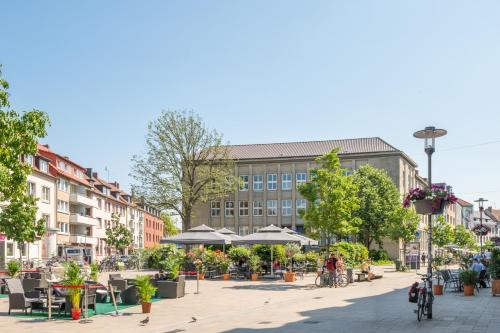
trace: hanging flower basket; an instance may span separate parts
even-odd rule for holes
[[[424,199],[422,200],[418,200],[414,202],[414,206],[417,213],[418,214],[426,215],[433,214],[442,214],[446,203],[444,200],[439,200],[437,203],[435,200],[429,199]]]

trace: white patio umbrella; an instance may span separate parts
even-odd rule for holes
[[[160,241],[161,244],[169,243],[180,244],[185,244],[189,245],[194,244],[221,245],[231,244],[231,237],[217,232],[213,229],[203,224],[202,225],[192,228],[180,234],[162,239]]]
[[[244,236],[240,239],[231,241],[233,245],[238,245],[247,244],[252,245],[257,244],[272,245],[292,243],[296,243],[300,244],[301,240],[293,235],[286,233],[280,228],[273,225],[271,225],[260,229],[255,233]],[[273,248],[271,245],[271,275],[274,275],[273,262]]]
[[[215,231],[219,232],[218,233],[229,236],[231,239],[232,240],[237,240],[242,238],[242,237],[238,235],[233,231],[226,228],[223,228]]]
[[[292,235],[299,238],[301,241],[301,245],[304,246],[316,246],[320,243],[318,241],[305,236],[300,234],[293,230],[288,228],[289,227],[284,227],[283,230],[284,232]]]

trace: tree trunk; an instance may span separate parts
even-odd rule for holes
[[[184,232],[190,229],[191,227],[191,213],[192,213],[190,208],[185,208],[184,211],[184,218],[182,222],[182,231]]]

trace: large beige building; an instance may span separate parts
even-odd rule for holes
[[[200,205],[194,211],[193,225],[207,224],[215,228],[225,227],[243,235],[254,232],[259,228],[272,224],[282,227],[289,227],[301,233],[304,229],[304,223],[297,214],[299,208],[304,208],[307,204],[296,189],[298,185],[309,180],[310,170],[317,166],[314,159],[338,147],[342,166],[351,172],[363,165],[368,164],[387,171],[402,195],[416,185],[416,163],[403,152],[379,138],[361,138],[355,139],[265,144],[233,145],[228,147],[235,160],[235,174],[240,180],[239,189],[225,198]],[[389,251],[392,257],[401,257],[400,244],[386,242],[384,247]]]

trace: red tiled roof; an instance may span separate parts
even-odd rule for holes
[[[494,209],[490,207],[487,209],[485,209],[485,213],[490,217],[496,222],[500,222],[500,209]]]
[[[256,159],[279,158],[302,157],[315,157],[323,155],[335,148],[339,148],[339,154],[343,155],[367,153],[400,152],[400,151],[380,138],[375,137],[371,138],[363,138],[336,140],[301,142],[280,143],[260,144],[236,145],[227,146],[234,159]]]
[[[474,205],[462,199],[458,198],[457,201],[458,204],[462,206],[472,206]]]

